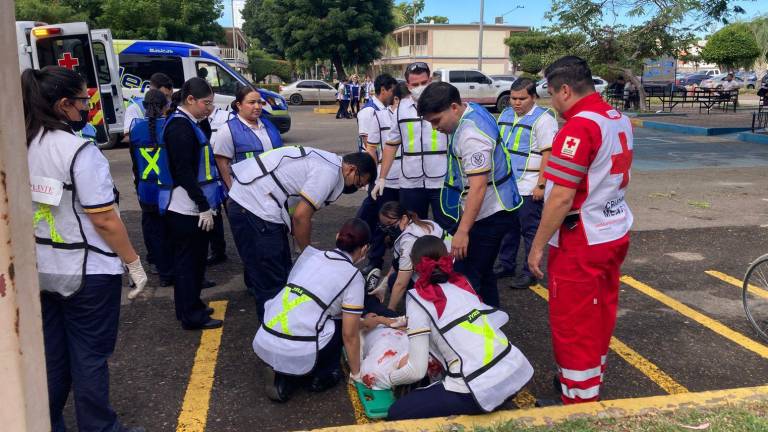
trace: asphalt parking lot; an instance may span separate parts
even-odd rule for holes
[[[698,137],[636,128],[633,174],[628,201],[636,216],[631,248],[623,269],[619,317],[609,358],[603,398],[615,399],[760,385],[768,374],[768,343],[758,340],[745,319],[738,282],[750,261],[768,251],[768,147],[740,142],[730,136]],[[129,425],[143,425],[150,431],[271,431],[300,430],[365,421],[351,401],[347,386],[341,385],[320,396],[299,391],[288,404],[273,404],[263,395],[259,362],[250,346],[257,327],[254,304],[243,288],[241,266],[227,226],[228,262],[210,268],[207,276],[219,285],[204,292],[225,320],[223,329],[201,333],[181,330],[173,315],[172,289],[158,289],[152,300],[123,304],[118,345],[111,362],[112,401],[121,418]],[[551,381],[553,370],[544,286],[521,292],[508,289],[504,279],[499,284],[503,307],[512,317],[505,330],[511,341],[531,360],[536,372],[525,394],[543,398],[554,397]],[[341,153],[355,150],[355,120],[335,120],[332,115],[314,114],[310,106],[292,107],[293,129],[284,136],[286,143],[312,146]],[[116,184],[122,193],[121,211],[135,245],[142,249],[139,214],[130,176],[130,160],[125,147],[107,151]],[[329,247],[341,222],[352,215],[363,196],[361,192],[320,211],[314,219],[313,237],[319,247]],[[531,398],[521,397],[504,405],[508,409],[530,406]]]

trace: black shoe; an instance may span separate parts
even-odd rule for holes
[[[274,371],[270,366],[264,366],[264,389],[267,396],[270,400],[283,403],[288,401],[290,394],[289,384],[287,379]]]
[[[377,269],[381,270],[380,269],[381,265],[377,266],[370,263],[368,263],[361,271],[364,277],[368,275],[372,270]]]
[[[523,275],[515,280],[510,284],[510,289],[527,289],[538,282],[537,279],[527,275]]]
[[[214,287],[218,284],[216,282],[208,280],[204,280],[202,283],[202,289],[205,289]]]
[[[228,256],[225,254],[212,254],[207,257],[206,264],[209,266],[211,266],[222,263],[228,260]]]
[[[535,407],[542,407],[559,406],[563,405],[563,404],[562,400],[558,399],[536,399],[535,403]]]
[[[205,330],[219,328],[224,324],[222,320],[213,319],[209,318],[209,320],[203,324],[192,326],[186,325],[182,323],[182,328],[186,330]]]
[[[498,270],[494,270],[494,275],[495,275],[497,279],[505,278],[514,277],[516,276],[516,272],[513,268],[512,270],[502,268]]]
[[[562,394],[562,385],[557,375],[556,374],[553,378],[553,387],[555,391],[555,394],[560,395]]]
[[[174,285],[174,281],[171,279],[163,280],[162,278],[159,283],[159,286],[162,287],[167,287],[172,286]]]
[[[333,387],[341,380],[342,376],[342,372],[339,370],[335,370],[327,375],[321,376],[317,376],[313,377],[310,385],[308,390],[311,392],[322,392],[329,389]]]
[[[210,316],[211,315],[214,313],[214,309],[211,307],[206,307],[206,311],[205,309],[206,314]]]

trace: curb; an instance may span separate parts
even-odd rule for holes
[[[336,107],[332,108],[319,108],[315,107],[313,111],[317,114],[335,114],[338,110]]]
[[[744,142],[754,143],[761,144],[768,144],[768,135],[764,134],[760,134],[749,132],[745,132],[737,134],[737,139]]]
[[[603,401],[572,405],[516,410],[507,410],[476,416],[463,416],[375,423],[314,429],[313,432],[416,432],[458,430],[471,430],[478,427],[487,427],[512,421],[521,426],[549,426],[569,420],[596,418],[620,418],[666,412],[673,412],[682,408],[713,408],[733,404],[768,400],[768,385],[762,386],[669,395]]]
[[[678,133],[690,135],[708,136],[729,134],[750,131],[752,127],[707,127],[684,125],[654,121],[641,120],[637,119],[631,119],[632,124],[636,127],[640,127]]]

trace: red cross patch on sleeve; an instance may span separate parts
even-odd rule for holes
[[[561,155],[565,157],[574,158],[581,140],[577,138],[570,136],[566,136],[562,146]]]

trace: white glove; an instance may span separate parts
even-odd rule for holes
[[[198,227],[204,231],[208,232],[212,230],[214,226],[214,211],[210,209],[200,213],[199,216]]]
[[[376,296],[379,300],[383,302],[386,293],[388,288],[388,277],[383,277],[380,281],[377,287],[367,294]]]
[[[380,177],[376,181],[374,186],[371,190],[370,195],[374,200],[381,196],[382,196],[385,186],[385,179]]]
[[[139,259],[137,258],[134,262],[125,264],[128,270],[129,277],[134,288],[127,294],[128,299],[132,300],[138,296],[144,289],[148,280],[147,276]]]
[[[362,378],[360,370],[357,374],[352,374],[354,373],[350,372],[349,379],[349,383],[352,384],[355,382],[362,382]]]
[[[406,327],[407,325],[407,316],[404,315],[396,318],[395,317],[393,322],[389,324],[390,329],[391,328],[397,328]]]

